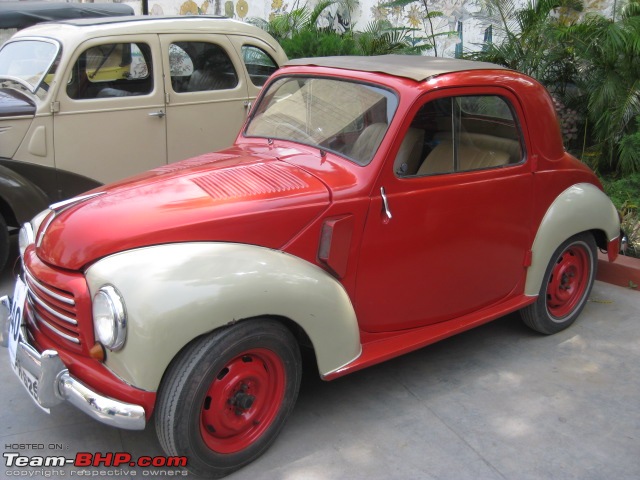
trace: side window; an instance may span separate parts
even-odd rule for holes
[[[258,47],[246,45],[242,47],[242,52],[243,60],[247,69],[251,82],[256,86],[263,86],[270,75],[278,69],[278,65],[276,63],[268,54]]]
[[[395,173],[399,176],[416,176],[451,173],[502,167],[507,165],[520,163],[524,157],[519,128],[515,114],[508,101],[499,96],[484,95],[486,96],[466,96],[443,98],[425,104],[417,113],[402,144],[394,163]]]
[[[197,92],[230,89],[235,88],[238,84],[238,76],[229,56],[223,48],[216,44],[205,42],[185,42],[172,43],[169,49],[171,84],[175,93]]]
[[[112,43],[89,48],[80,55],[73,68],[72,76],[67,86],[67,93],[71,99],[81,100],[101,98],[145,95],[153,92],[153,84],[151,50],[147,44],[141,43]]]

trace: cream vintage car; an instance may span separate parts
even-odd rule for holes
[[[6,261],[8,246],[7,227],[17,227],[51,204],[104,184],[172,162],[231,145],[244,121],[251,103],[266,80],[286,59],[285,53],[273,38],[258,28],[241,22],[209,16],[187,17],[137,17],[133,16],[63,21],[41,24],[20,31],[0,48],[0,213],[0,269]]]

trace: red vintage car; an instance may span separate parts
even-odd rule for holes
[[[121,428],[142,429],[154,411],[159,438],[168,455],[188,457],[188,469],[199,475],[221,477],[256,459],[272,444],[293,408],[300,385],[302,348],[313,351],[321,377],[330,380],[427,345],[519,309],[527,326],[547,335],[571,326],[584,306],[595,278],[597,249],[606,250],[613,261],[619,249],[619,217],[593,173],[564,150],[552,99],[540,84],[525,75],[490,64],[428,57],[385,56],[293,60],[269,79],[233,147],[163,167],[50,207],[22,228],[20,246],[23,270],[18,278],[7,323],[11,363],[31,395],[44,409],[66,400],[98,420]]]

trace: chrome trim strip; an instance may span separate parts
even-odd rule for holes
[[[45,218],[43,222],[43,224],[40,228],[40,232],[36,239],[36,247],[40,247],[45,234],[50,225],[54,219],[56,215],[54,211],[51,211]]]
[[[106,193],[106,191],[103,191],[90,194],[74,197],[70,199],[61,201],[50,205],[49,208],[57,214],[70,207],[78,203],[80,203],[92,198],[102,195]]]
[[[43,285],[30,274],[28,270],[24,269],[25,273],[29,280],[36,285],[39,289],[43,291],[48,295],[54,298],[59,301],[67,304],[75,307],[75,300],[64,297],[54,292],[48,288]]]
[[[36,295],[33,292],[29,291],[28,298],[35,300],[35,302],[47,311],[61,320],[62,320],[77,327],[78,323],[75,319],[66,316],[58,312],[50,307],[42,300]]]
[[[40,324],[45,326],[61,337],[71,342],[80,345],[80,340],[76,338],[62,332],[53,326],[45,319],[35,311],[32,312],[36,317]]]

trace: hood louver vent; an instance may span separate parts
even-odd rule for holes
[[[196,184],[214,199],[219,200],[256,196],[304,189],[308,187],[307,183],[286,169],[277,166],[271,163],[263,163],[219,170],[193,180]]]

